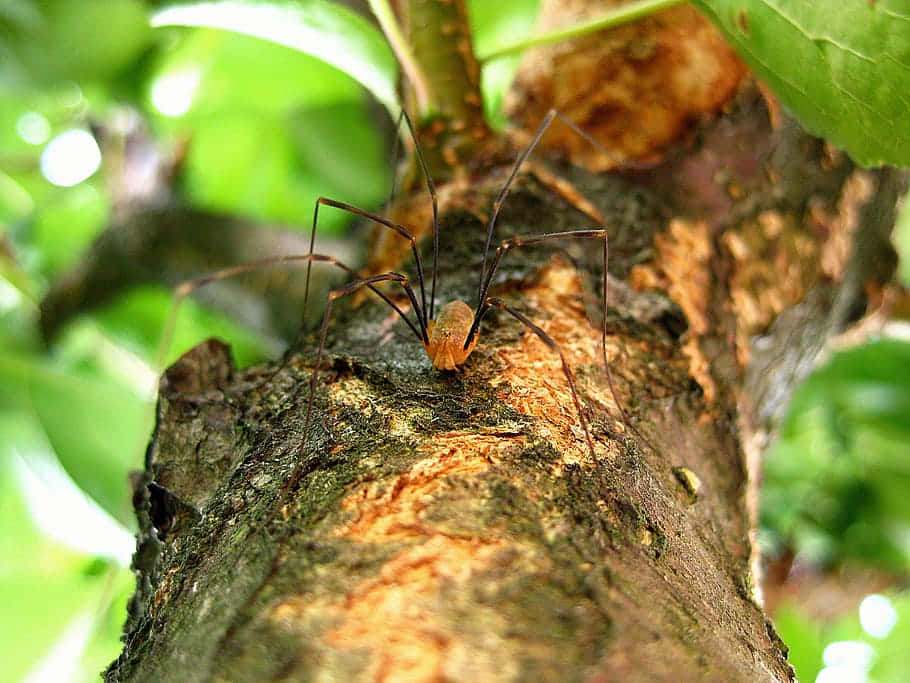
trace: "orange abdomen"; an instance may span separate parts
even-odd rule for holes
[[[424,345],[428,356],[436,369],[443,370],[453,370],[458,366],[463,364],[472,351],[476,343],[477,334],[466,350],[464,346],[474,318],[474,313],[468,305],[461,301],[452,301],[441,308],[435,321],[430,321],[427,328],[429,343]]]

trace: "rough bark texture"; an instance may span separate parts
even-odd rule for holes
[[[726,115],[700,126],[693,145],[649,172],[592,176],[576,170],[523,175],[503,208],[496,237],[592,226],[579,192],[607,218],[611,241],[608,353],[618,400],[629,419],[624,425],[601,364],[597,296],[599,250],[586,243],[520,249],[506,257],[495,288],[556,338],[574,371],[596,445],[596,460],[590,459],[557,357],[509,316],[491,314],[463,373],[434,372],[418,343],[388,308],[369,297],[340,306],[333,321],[310,434],[302,433],[313,347],[309,346],[264,384],[273,367],[235,371],[226,346],[211,340],[187,353],[162,379],[156,427],[135,499],[142,530],[135,562],[139,588],[131,604],[123,654],[107,671],[107,680],[373,680],[732,681],[793,680],[785,649],[754,598],[750,534],[754,525],[746,452],[764,440],[787,393],[825,338],[863,310],[863,285],[889,278],[893,263],[886,240],[902,178],[888,171],[864,172],[786,120],[774,129],[760,93],[744,86]],[[474,304],[486,212],[505,175],[499,167],[443,191],[440,303],[460,297]],[[411,226],[425,226],[426,202],[418,197],[397,208]],[[862,242],[866,256],[850,265],[852,239]],[[394,259],[387,243],[378,261]]]

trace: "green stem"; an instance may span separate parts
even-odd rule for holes
[[[430,90],[424,75],[400,29],[393,11],[388,0],[368,0],[369,5],[395,54],[413,90],[418,110],[418,118],[424,116],[433,109]]]
[[[676,5],[682,4],[685,0],[641,0],[638,2],[625,5],[593,19],[579,23],[569,27],[529,38],[478,56],[480,62],[486,62],[523,51],[528,48],[555,43],[583,36],[596,31],[629,23],[642,17]]]

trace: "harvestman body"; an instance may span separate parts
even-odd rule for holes
[[[578,397],[573,375],[559,346],[545,331],[501,299],[488,296],[491,283],[503,256],[511,249],[559,239],[599,239],[603,245],[602,316],[602,353],[610,390],[623,418],[627,422],[623,409],[616,396],[606,352],[608,234],[605,225],[596,228],[514,237],[501,242],[488,264],[488,255],[499,211],[522,166],[552,122],[558,118],[605,155],[610,154],[592,138],[556,110],[550,110],[527,147],[519,156],[508,178],[493,203],[488,224],[482,267],[478,285],[477,306],[473,309],[463,301],[452,301],[440,307],[437,316],[435,308],[439,239],[437,194],[410,120],[403,110],[397,128],[403,118],[415,143],[415,150],[432,201],[433,219],[434,261],[429,303],[426,296],[424,271],[415,236],[405,227],[380,216],[347,204],[323,197],[316,200],[309,254],[266,259],[221,270],[208,276],[184,283],[177,288],[174,312],[181,299],[207,283],[228,278],[263,267],[292,262],[306,262],[307,268],[304,309],[308,298],[312,262],[328,263],[342,269],[354,279],[329,292],[320,330],[318,348],[310,382],[304,430],[304,441],[309,431],[318,376],[333,304],[338,298],[367,287],[395,310],[421,342],[433,366],[438,370],[451,371],[464,364],[476,345],[481,322],[488,311],[495,308],[506,311],[534,333],[550,348],[558,354],[592,458],[595,453],[587,422]],[[356,271],[333,257],[313,252],[315,235],[320,206],[332,207],[370,220],[409,241],[415,264],[420,293],[419,299],[406,275],[392,271],[361,278]],[[395,282],[401,286],[409,300],[416,322],[411,320],[405,311],[375,285],[382,282]],[[173,329],[173,313],[168,333]]]

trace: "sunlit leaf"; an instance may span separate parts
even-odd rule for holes
[[[65,267],[78,261],[82,251],[104,227],[109,213],[109,198],[97,189],[93,183],[83,183],[69,188],[57,188],[50,201],[43,205],[35,215],[31,236],[34,244],[40,248],[42,256],[41,269],[52,276]]]
[[[789,662],[794,668],[799,679],[803,681],[813,681],[822,665],[822,654],[824,647],[820,625],[807,619],[799,610],[789,605],[785,605],[777,610],[774,615],[774,625],[780,636],[790,649]]]
[[[801,681],[827,680],[835,681],[882,681],[895,682],[908,680],[906,663],[907,645],[910,640],[910,595],[907,591],[886,593],[885,601],[890,604],[897,617],[894,626],[875,638],[862,627],[858,609],[851,607],[845,612],[838,614],[837,605],[829,602],[840,600],[848,604],[858,599],[848,591],[841,594],[836,591],[826,590],[823,611],[838,615],[835,619],[823,620],[817,616],[810,616],[810,608],[805,604],[800,604],[798,596],[778,607],[773,616],[774,626],[790,649],[790,661]],[[847,652],[851,649],[871,654],[871,661],[864,662],[869,670],[864,672],[862,667],[853,668],[843,667],[839,670],[826,648],[835,643],[843,643]],[[816,677],[828,665],[827,676]]]
[[[199,205],[212,209],[295,225],[305,230],[311,226],[316,197],[323,195],[368,208],[379,202],[383,196],[389,170],[376,134],[364,124],[364,111],[356,103],[350,102],[324,108],[313,108],[293,117],[258,119],[230,112],[209,119],[206,126],[200,128],[188,155],[186,173],[187,190]],[[349,223],[350,216],[326,211],[325,220],[320,219],[320,229],[325,233]]]
[[[109,589],[110,602],[97,616],[93,633],[79,664],[80,674],[86,682],[94,682],[98,680],[98,676],[119,654],[123,646],[121,639],[128,601],[134,591],[136,582],[132,572],[125,569],[117,574]]]
[[[903,205],[900,210],[894,232],[894,243],[899,255],[899,275],[904,286],[910,286],[910,201],[904,201]]]
[[[318,195],[330,196],[366,208],[376,206],[385,195],[391,169],[377,127],[372,124],[360,85],[337,69],[308,55],[243,35],[218,31],[195,31],[179,43],[161,63],[155,84],[176,74],[196,74],[199,79],[182,115],[162,119],[161,124],[190,139],[183,177],[191,202],[213,210],[308,228],[312,220],[313,205]],[[324,233],[348,224],[347,217],[329,211],[320,226]],[[166,97],[164,90],[153,83],[153,103]]]
[[[696,4],[718,25],[748,63],[810,131],[845,149],[858,162],[865,165],[910,165],[910,5],[904,0],[884,0],[831,3],[796,0],[696,0]]]
[[[143,357],[151,364],[157,363],[160,353],[160,345],[168,314],[174,302],[174,294],[162,287],[137,287],[96,312],[95,320],[106,332]],[[194,345],[211,336],[230,342],[232,355],[239,367],[244,367],[266,358],[270,350],[264,341],[249,330],[188,298],[181,303],[174,335],[166,352],[165,365],[169,365]]]
[[[163,54],[152,76],[152,103],[155,107],[155,94],[167,93],[167,87],[160,86],[160,79],[176,75],[192,76],[189,107],[180,119],[195,122],[228,111],[245,115],[285,115],[288,111],[344,101],[362,102],[363,87],[349,75],[320,59],[288,47],[239,33],[215,30],[179,31],[179,37]]]
[[[107,614],[110,597],[115,597],[132,581],[128,569],[116,570],[110,565],[69,550],[41,535],[32,523],[23,500],[7,453],[0,461],[0,534],[4,540],[4,551],[0,556],[0,655],[5,680],[19,680],[36,666],[37,662],[51,650],[70,622],[81,613],[94,613],[102,609],[100,625],[105,628],[91,640],[94,659],[87,664],[98,671],[96,650],[103,650],[109,659],[116,655],[118,645],[108,624],[112,619],[122,623],[122,611],[115,616]],[[87,571],[95,566],[102,571]],[[123,605],[118,596],[117,608]],[[110,584],[114,573],[118,577]]]
[[[391,111],[396,112],[398,108],[396,92],[397,70],[395,59],[380,32],[364,18],[340,5],[321,0],[300,0],[296,2],[245,2],[236,0],[175,5],[155,13],[152,18],[153,26],[189,26],[217,28],[246,34],[284,45],[321,59],[354,77]]]

